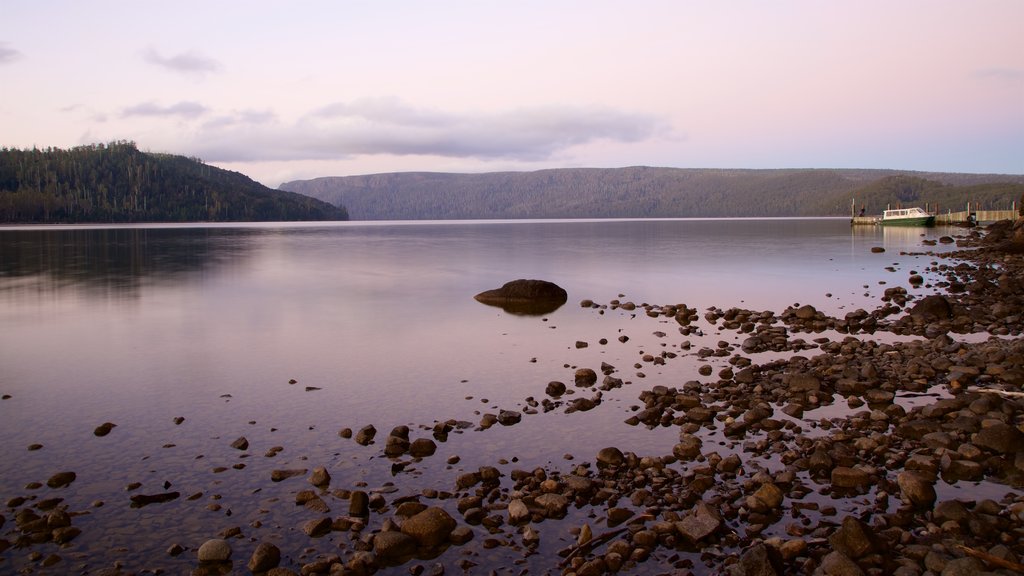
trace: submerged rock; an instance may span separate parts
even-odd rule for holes
[[[550,313],[562,306],[567,300],[567,292],[557,285],[548,281],[520,279],[506,283],[501,288],[489,290],[478,294],[473,298],[481,303],[502,308],[507,312],[520,315],[541,315]]]

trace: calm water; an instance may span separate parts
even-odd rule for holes
[[[900,251],[942,250],[921,247],[922,233],[934,238],[949,230],[851,228],[845,219],[788,220],[554,221],[94,227],[0,229],[0,393],[11,397],[0,402],[0,499],[53,493],[24,487],[61,470],[76,470],[79,480],[59,493],[73,510],[90,512],[74,521],[85,531],[62,555],[66,566],[100,569],[120,560],[130,569],[190,566],[197,546],[226,527],[243,526],[247,535],[299,551],[311,544],[298,528],[312,513],[291,505],[296,491],[309,487],[302,478],[271,485],[270,469],[328,467],[334,488],[379,487],[392,482],[401,494],[427,487],[452,491],[457,473],[506,460],[516,462],[503,468],[570,467],[565,455],[589,462],[600,447],[614,445],[643,454],[669,454],[678,431],[636,429],[623,424],[640,391],[655,384],[676,385],[697,377],[695,357],[659,367],[633,368],[643,352],[673,349],[690,339],[695,348],[738,337],[703,324],[707,336],[681,337],[674,324],[616,311],[603,314],[578,306],[581,299],[687,304],[702,311],[709,306],[781,310],[799,301],[840,316],[847,310],[875,307],[884,287],[906,284],[910,271],[926,267],[933,257],[900,255]],[[524,409],[526,397],[542,398],[549,380],[571,382],[575,366],[598,368],[603,361],[616,366],[629,385],[607,394],[598,409],[586,413],[526,415],[518,426],[453,434],[434,455],[395,475],[382,453],[383,437],[395,425],[410,425],[414,438],[431,436],[424,427],[449,419],[478,423],[482,413]],[[569,291],[569,303],[547,316],[518,316],[474,302],[472,295],[520,277],[555,281]],[[199,499],[130,509],[129,494],[163,492],[165,481],[185,495],[203,493]],[[338,437],[338,429],[377,427],[379,442],[367,448]],[[569,537],[567,526],[550,526],[538,564]],[[27,562],[28,550],[11,549],[1,555],[0,571]],[[92,429],[107,420],[118,425],[108,437],[94,437]],[[242,434],[251,442],[248,456],[228,446]],[[174,542],[191,549],[176,560],[164,552]],[[275,459],[262,456],[272,445],[286,448]],[[248,559],[245,541],[234,558]],[[460,556],[450,551],[442,559],[453,564]],[[132,482],[143,483],[136,493],[124,490]],[[885,254],[870,253],[871,246],[885,246]]]

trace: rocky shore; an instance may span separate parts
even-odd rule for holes
[[[431,458],[450,434],[482,432],[494,426],[524,426],[545,412],[578,413],[597,409],[608,394],[635,394],[623,426],[670,429],[677,440],[657,453],[637,454],[613,445],[558,467],[518,468],[513,460],[469,465],[451,457],[449,485],[401,491],[342,485],[325,465],[274,469],[267,483],[287,483],[292,500],[275,504],[303,510],[302,535],[277,542],[265,537],[258,522],[210,534],[206,541],[174,543],[148,573],[309,575],[426,574],[724,574],[744,576],[783,574],[941,576],[1024,573],[1024,246],[1024,219],[965,232],[955,253],[934,254],[928,269],[910,271],[905,286],[887,287],[877,307],[832,318],[806,303],[779,312],[583,300],[580,305],[598,314],[635,314],[664,345],[646,350],[629,366],[574,367],[573,381],[543,384],[520,405],[481,415],[479,422],[436,420],[418,430],[399,425],[383,436],[372,426],[338,431],[341,439],[376,448],[397,475],[413,462]],[[89,511],[71,509],[59,494],[78,482],[75,472],[62,471],[6,498],[0,520],[0,572],[125,574],[141,572],[131,567],[74,564],[70,556]],[[130,496],[132,507],[155,506],[199,496],[165,488]],[[670,370],[678,364],[678,385],[622,388],[653,368]],[[240,436],[230,446],[248,455],[249,441]],[[114,423],[103,423],[95,435],[117,434]],[[276,447],[261,456],[272,459],[285,448]]]

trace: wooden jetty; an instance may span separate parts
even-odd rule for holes
[[[986,210],[972,209],[971,203],[967,203],[966,210],[954,212],[950,210],[935,213],[935,225],[952,225],[970,223],[994,222],[1001,220],[1014,220],[1020,216],[1015,202],[1011,204],[1012,209],[996,210]],[[852,201],[851,206],[851,225],[876,225],[880,223],[881,216],[852,215],[855,205]]]

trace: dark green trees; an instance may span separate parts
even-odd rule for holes
[[[347,220],[346,210],[301,195],[267,188],[238,173],[215,168],[195,159],[165,154],[152,154],[139,151],[133,142],[119,141],[66,149],[0,149],[0,223],[240,221],[309,220]]]

